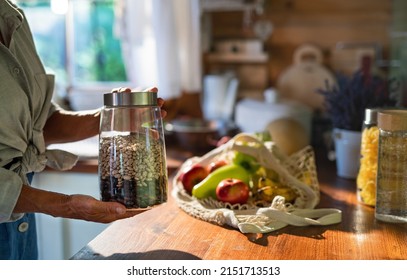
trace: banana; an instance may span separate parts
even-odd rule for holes
[[[275,196],[280,195],[278,196],[283,196],[287,202],[291,202],[295,200],[297,196],[296,192],[292,189],[286,186],[281,185],[281,184],[270,179],[266,177],[262,177],[258,179],[258,184],[257,195],[258,199],[268,202],[272,202]]]

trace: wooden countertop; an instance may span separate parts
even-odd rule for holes
[[[196,219],[179,209],[171,196],[166,204],[132,218],[114,222],[110,226],[76,254],[71,259],[140,259],[148,260],[157,259],[183,259],[232,260],[249,259],[312,260],[338,260],[407,259],[407,224],[393,224],[377,221],[374,217],[374,208],[362,205],[357,202],[355,191],[355,180],[342,179],[336,176],[335,164],[331,162],[320,162],[317,158],[317,168],[321,191],[321,200],[317,208],[336,208],[342,210],[342,222],[336,225],[299,227],[289,226],[256,239],[251,235],[246,235],[233,228],[223,227]]]

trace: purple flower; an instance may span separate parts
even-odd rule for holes
[[[326,84],[326,88],[317,91],[325,96],[325,100],[326,112],[331,120],[333,127],[355,131],[361,131],[364,119],[365,108],[377,108],[392,107],[396,106],[397,99],[389,93],[389,88],[396,80],[386,80],[378,76],[372,75],[368,72],[362,71],[358,71],[349,77],[343,74],[336,74],[337,84],[335,85]]]

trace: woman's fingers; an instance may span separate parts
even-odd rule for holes
[[[156,87],[149,87],[145,89],[143,89],[139,87],[131,89],[132,88],[124,87],[117,87],[119,88],[115,88],[110,92],[158,92],[158,88]]]
[[[112,93],[119,92],[128,92],[130,93],[132,91],[131,88],[123,87],[120,87],[112,89],[111,93],[112,91]]]
[[[94,222],[105,223],[109,223],[117,220],[131,217],[144,212],[152,208],[140,209],[133,209],[130,211],[123,205],[119,203],[115,202],[104,202],[97,200],[91,196],[83,195],[70,195],[69,198],[69,213],[68,218],[80,219]]]
[[[167,115],[167,110],[166,112],[163,108],[162,110],[162,106],[164,105],[164,100],[162,98],[158,98],[157,101],[158,106],[161,108],[161,114],[162,118],[165,118]]]
[[[146,88],[146,89],[142,91],[149,92],[156,92],[157,93],[158,92],[158,88],[156,87],[148,87],[150,88]]]
[[[135,92],[153,92],[157,93],[158,92],[158,88],[156,87],[149,87],[145,89],[137,88],[133,88],[133,89],[126,87],[120,87],[112,89],[111,93],[124,92],[128,92],[126,93]],[[164,106],[164,101],[162,98],[158,98],[157,101],[159,107],[162,108],[163,104]],[[162,117],[162,118],[166,117],[167,113],[164,109],[161,113]]]

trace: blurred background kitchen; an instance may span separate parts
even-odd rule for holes
[[[400,106],[405,106],[407,94],[404,83],[407,76],[407,2],[402,0],[312,0],[136,0],[14,0],[23,8],[30,23],[39,54],[48,71],[56,74],[56,92],[54,98],[61,106],[75,110],[94,109],[103,106],[103,94],[118,86],[159,87],[159,95],[166,100],[165,108],[168,112],[166,131],[168,135],[167,146],[179,144],[198,155],[210,149],[221,136],[234,134],[239,131],[248,132],[271,131],[288,154],[309,143],[318,149],[331,149],[328,135],[332,126],[325,112],[324,96],[316,91],[329,85],[335,85],[337,72],[351,75],[362,68],[362,61],[368,59],[371,72],[383,78],[397,80],[397,86],[391,90]],[[68,259],[107,226],[61,219],[39,215],[40,257],[44,259]],[[35,177],[34,184],[50,189],[73,193],[84,192],[99,197],[97,173],[91,172],[76,172],[62,173],[47,171]],[[83,159],[97,158],[97,138],[79,143],[67,144],[64,148],[79,154]],[[200,137],[195,134],[210,132],[212,138]]]

